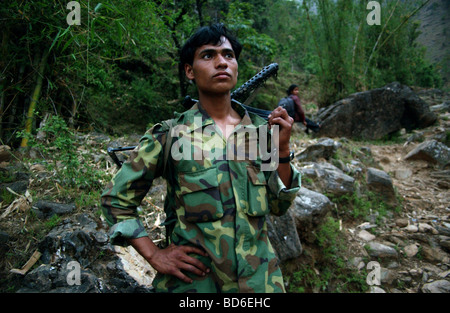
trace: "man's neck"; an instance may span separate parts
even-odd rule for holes
[[[199,93],[199,100],[203,108],[208,114],[215,122],[221,130],[226,140],[234,128],[241,120],[241,118],[237,112],[232,108],[231,103],[231,95],[230,93],[218,95],[206,95]]]
[[[221,120],[225,119],[230,115],[232,110],[231,103],[231,93],[226,94],[212,95],[199,94],[199,100],[202,106],[209,115],[209,116],[215,120]]]

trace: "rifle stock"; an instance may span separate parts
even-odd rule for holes
[[[276,75],[279,67],[277,63],[272,63],[264,68],[254,76],[241,86],[231,93],[231,99],[242,106],[248,111],[257,115],[266,120],[271,111],[256,108],[243,104],[250,96],[255,90],[259,88],[271,77]],[[122,162],[117,158],[116,152],[131,150],[135,149],[137,146],[132,146],[128,147],[122,147],[114,148],[108,147],[107,152],[111,158],[119,168],[122,166]],[[183,105],[187,110],[194,104],[199,101],[194,99],[187,95],[183,101]]]

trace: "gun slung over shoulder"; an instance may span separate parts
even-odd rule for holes
[[[244,102],[248,98],[252,91],[258,88],[268,79],[273,76],[277,74],[279,67],[277,63],[273,63],[263,68],[259,73],[258,73],[237,89],[231,94],[231,98],[235,100],[240,102]]]

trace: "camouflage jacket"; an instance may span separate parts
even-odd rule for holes
[[[233,107],[242,117],[241,123],[235,127],[232,135],[225,141],[220,130],[198,103],[189,110],[175,116],[176,125],[182,126],[172,133],[172,146],[165,173],[168,188],[164,208],[167,215],[166,223],[171,227],[171,241],[177,245],[189,245],[201,247],[208,253],[209,258],[193,254],[212,270],[205,278],[186,273],[195,281],[191,284],[187,284],[173,276],[158,274],[153,283],[156,292],[284,292],[283,280],[274,251],[269,241],[265,216],[270,213],[280,216],[286,212],[300,187],[300,173],[292,166],[292,181],[290,190],[284,186],[276,171],[262,171],[263,164],[262,153],[255,153],[254,147],[260,145],[257,135],[267,132],[267,121],[247,111],[233,102]],[[144,135],[130,157],[113,179],[102,195],[102,210],[107,221],[111,226],[111,244],[126,245],[126,238],[137,238],[148,236],[136,210],[151,186],[153,179],[163,175],[164,161],[164,148],[169,128],[158,123]]]

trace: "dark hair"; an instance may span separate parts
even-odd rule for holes
[[[195,53],[198,48],[204,45],[211,44],[216,45],[220,45],[222,42],[222,37],[227,38],[231,45],[237,60],[239,59],[239,56],[242,50],[242,46],[239,42],[229,30],[221,23],[208,26],[201,27],[188,39],[182,48],[180,52],[180,64],[183,68],[185,64],[193,65],[193,62]]]
[[[291,95],[292,91],[299,86],[295,84],[292,84],[287,90],[287,94],[288,96]]]

